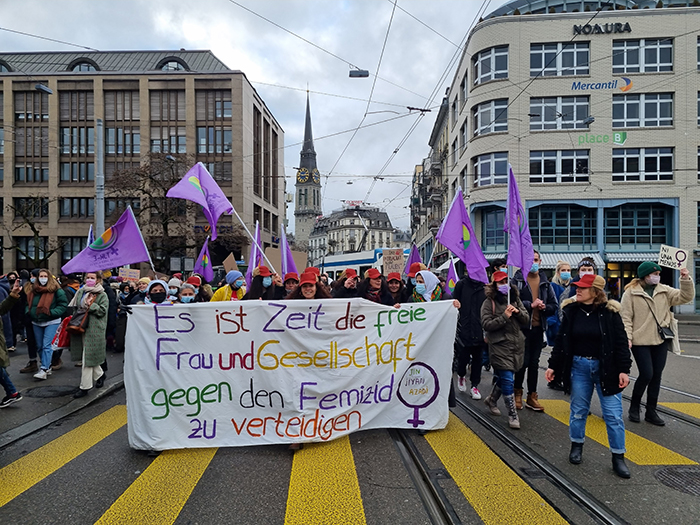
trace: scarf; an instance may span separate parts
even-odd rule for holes
[[[440,300],[442,295],[442,291],[438,277],[428,270],[422,270],[416,273],[423,278],[426,288],[426,292],[422,296],[417,293],[414,286],[414,302],[424,302]],[[417,301],[415,299],[416,295],[418,297],[422,297],[422,299]]]
[[[368,289],[366,293],[364,298],[373,302],[377,303],[381,303],[381,299],[380,295],[381,289],[376,291],[371,289]]]
[[[35,291],[40,294],[40,299],[37,306],[36,313],[38,315],[42,314],[50,317],[50,307],[53,301],[54,296],[54,292],[49,292],[46,286],[35,285],[30,293],[29,293],[27,298],[29,307],[31,309],[33,303],[34,293]]]
[[[432,292],[430,296],[430,301],[437,301],[441,300],[442,296],[442,290],[438,285]],[[413,289],[412,300],[414,302],[427,302],[424,296],[419,294],[418,293],[415,288]]]
[[[84,292],[81,299],[81,306],[88,294],[92,293],[96,295],[102,292],[104,292],[104,288],[101,284],[97,284],[93,287],[84,286],[80,289]],[[68,306],[70,307],[74,307],[78,306],[77,300],[78,298],[78,293],[76,292],[70,302]]]
[[[246,294],[246,290],[245,285],[242,286],[236,289],[234,289],[232,285],[228,285],[231,291],[231,295],[230,300],[242,300],[243,296]]]

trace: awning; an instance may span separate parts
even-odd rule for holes
[[[659,252],[606,252],[605,256],[608,262],[631,262],[658,261]]]
[[[576,267],[579,261],[585,257],[591,257],[594,261],[597,267],[601,269],[605,267],[605,263],[597,252],[559,252],[555,253],[540,253],[541,261],[540,268],[545,269],[555,269],[558,261],[564,261],[569,262],[573,269]]]

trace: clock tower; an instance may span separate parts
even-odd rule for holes
[[[299,169],[296,174],[295,193],[295,238],[298,243],[307,244],[317,216],[322,215],[320,174],[316,164],[316,154],[313,143],[309,98],[307,94],[305,129],[303,146],[300,155]]]

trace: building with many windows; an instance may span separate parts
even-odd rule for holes
[[[249,228],[259,221],[265,246],[278,242],[280,221],[285,219],[283,164],[284,131],[242,72],[229,69],[209,51],[178,51],[0,53],[0,197],[4,203],[2,246],[14,248],[2,251],[3,271],[30,266],[27,253],[41,260],[49,251],[48,266],[54,272],[84,247],[89,226],[94,220],[97,141],[96,124],[100,119],[104,126],[104,163],[107,196],[105,210],[107,227],[114,222],[130,203],[136,212],[143,208],[138,222],[147,221],[143,194],[121,199],[109,198],[113,174],[139,168],[153,156],[167,157],[174,162],[204,162]],[[183,210],[176,234],[190,236],[209,228],[201,212]],[[233,250],[239,259],[245,247],[239,246],[212,255],[215,263]],[[220,232],[236,225],[235,218],[221,217],[218,226]],[[199,249],[191,248],[181,256],[196,257]]]
[[[456,180],[465,190],[465,200],[487,259],[503,256],[507,246],[503,230],[508,164],[512,165],[529,218],[529,225],[535,247],[542,253],[545,268],[552,268],[559,258],[575,263],[584,255],[594,256],[613,296],[618,296],[642,260],[656,260],[662,243],[690,251],[689,266],[700,270],[700,95],[700,9],[687,2],[622,1],[516,0],[502,6],[474,26],[449,92],[449,142],[452,146],[447,182],[452,197]],[[664,281],[675,282],[677,271],[664,270]]]

